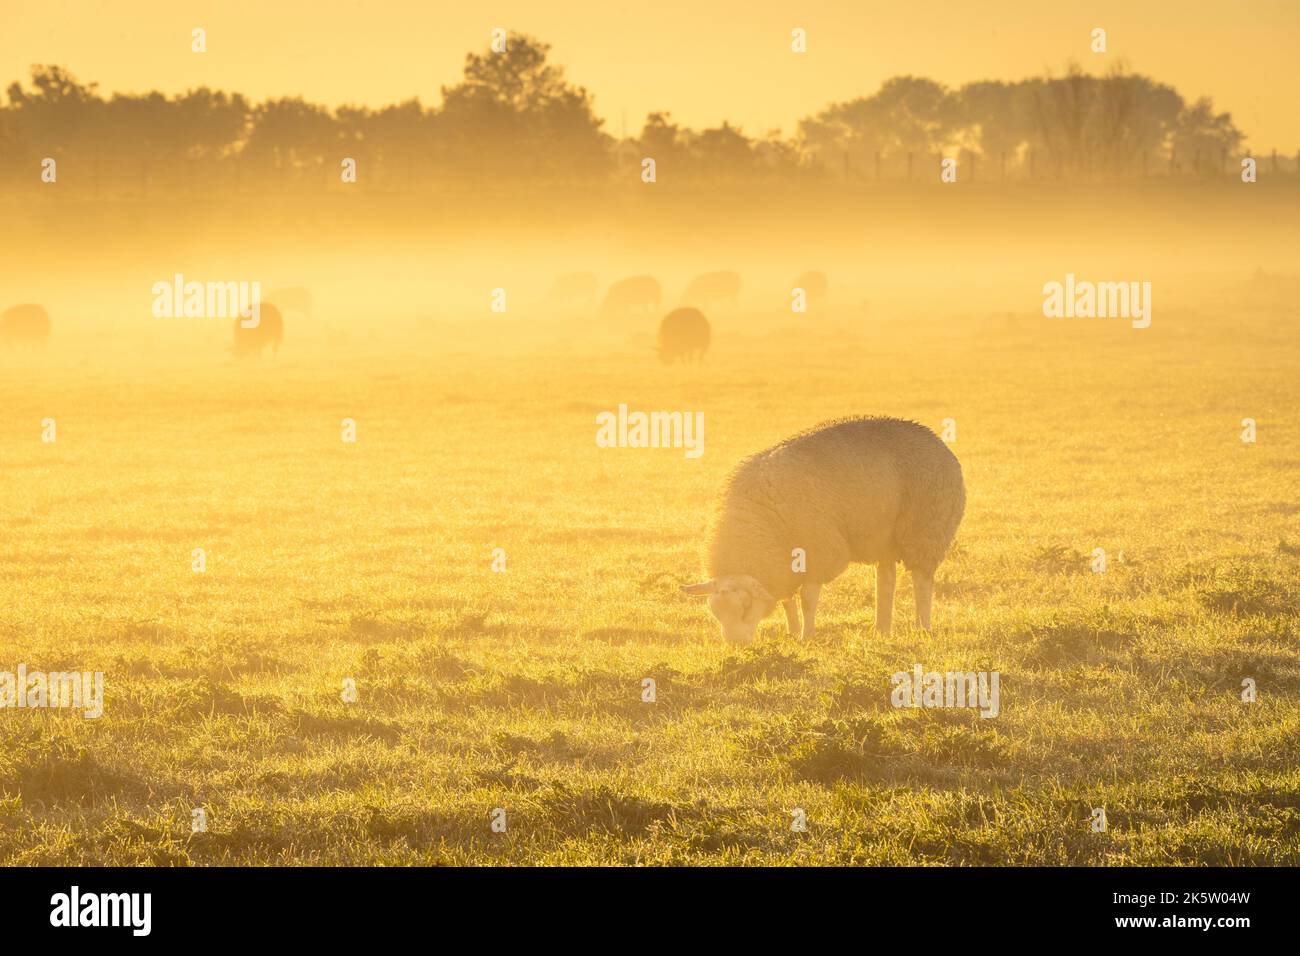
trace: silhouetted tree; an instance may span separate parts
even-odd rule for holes
[[[912,154],[919,160],[940,151],[957,140],[962,130],[960,105],[943,86],[928,79],[906,76],[888,79],[876,94],[832,106],[799,124],[799,135],[803,145],[815,160],[831,168],[841,165],[861,171],[874,162],[877,154],[894,157]]]
[[[442,89],[443,102],[434,119],[433,127],[439,156],[450,171],[463,178],[498,181],[530,178],[584,180],[607,169],[609,139],[601,130],[603,121],[595,116],[590,95],[585,89],[567,84],[562,68],[546,62],[550,46],[527,35],[511,35],[503,53],[467,54],[462,83]]]
[[[1061,79],[1032,80],[1023,84],[1031,96],[1036,146],[1042,148],[1061,175],[1114,176],[1132,170],[1143,153],[1151,154],[1166,147],[1183,102],[1172,89],[1154,83],[1148,79],[1116,71],[1104,78],[1085,75],[1073,64]]]
[[[302,179],[325,186],[348,155],[361,163],[361,182],[410,188],[436,180],[441,183],[597,182],[615,172],[621,182],[633,182],[642,157],[655,158],[662,181],[746,181],[825,174],[867,175],[883,158],[896,173],[909,156],[923,168],[935,155],[964,149],[983,154],[985,171],[1035,161],[1039,173],[1091,179],[1167,169],[1172,153],[1181,168],[1220,171],[1245,138],[1227,113],[1216,113],[1209,98],[1187,105],[1174,89],[1118,67],[1105,76],[1088,76],[1072,63],[1064,76],[970,83],[954,91],[924,77],[891,77],[873,94],[830,105],[800,122],[794,139],[773,132],[755,140],[728,122],[704,130],[685,129],[664,112],[650,113],[638,138],[616,142],[604,133],[589,92],[566,81],[563,69],[549,61],[550,47],[530,36],[513,35],[502,53],[469,53],[460,83],[442,89],[441,106],[426,109],[416,99],[376,109],[352,106],[331,109],[296,98],[272,99],[253,107],[243,96],[200,88],[172,98],[157,92],[100,97],[95,84],[82,84],[61,66],[34,66],[28,84],[12,83],[0,115],[0,168],[17,180],[20,168],[33,176],[39,158],[53,156],[74,173],[69,181],[134,192],[236,182],[281,186]]]
[[[1215,113],[1210,99],[1205,97],[1182,109],[1178,114],[1173,133],[1172,144],[1177,154],[1194,163],[1197,156],[1202,157],[1202,172],[1221,171],[1225,157],[1235,156],[1244,138],[1243,134],[1237,129],[1228,113]]]
[[[20,143],[26,159],[34,160],[47,156],[55,158],[61,168],[68,164],[78,167],[83,179],[88,175],[99,176],[98,165],[104,142],[104,102],[96,93],[97,84],[82,85],[68,72],[59,66],[33,66],[31,72],[31,91],[25,90],[17,81],[9,86],[8,93],[13,134]]]
[[[713,180],[732,178],[742,180],[750,177],[756,168],[756,157],[752,150],[752,143],[740,130],[725,122],[719,127],[705,130],[690,137],[690,150],[699,172],[706,178]]]
[[[327,159],[334,159],[339,153],[343,140],[340,126],[326,108],[306,102],[299,97],[270,100],[258,106],[254,112],[252,131],[241,153],[262,168],[264,175],[271,170],[280,184],[290,181],[301,170],[322,167]]]
[[[340,129],[340,153],[357,159],[362,166],[361,182],[381,180],[387,185],[408,188],[429,181],[434,150],[434,116],[415,98],[402,103],[377,110],[353,107],[341,107],[336,114]]]

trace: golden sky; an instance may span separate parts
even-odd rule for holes
[[[1205,94],[1233,115],[1255,149],[1300,150],[1300,0],[1126,0],[1086,3],[1069,0],[938,0],[898,3],[851,0],[493,0],[454,4],[418,0],[0,0],[0,81],[25,78],[32,63],[58,63],[106,91],[183,90],[200,84],[262,97],[296,93],[332,106],[347,103],[378,105],[418,96],[427,104],[437,104],[439,87],[457,80],[466,51],[486,48],[492,27],[533,34],[549,42],[571,80],[590,89],[610,133],[637,132],[648,110],[665,110],[691,127],[731,120],[753,135],[775,128],[791,133],[797,120],[832,102],[872,92],[889,76],[912,73],[953,85],[976,79],[1013,79],[1062,69],[1071,57],[1089,71],[1101,71],[1121,57],[1134,70],[1171,84],[1189,101]],[[1098,25],[1108,30],[1109,52],[1104,57],[1089,52],[1089,31]],[[190,53],[190,30],[198,25],[208,30],[208,53]],[[798,25],[808,31],[808,53],[789,52],[790,30]]]

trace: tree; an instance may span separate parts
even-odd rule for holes
[[[265,101],[254,110],[251,133],[242,152],[253,160],[275,170],[278,181],[282,184],[286,176],[305,168],[318,168],[338,154],[343,130],[326,108],[305,102],[301,97],[287,98]]]
[[[1144,153],[1149,155],[1166,144],[1182,105],[1182,99],[1171,89],[1143,77],[1126,74],[1121,66],[1104,78],[1084,75],[1074,63],[1064,78],[1033,80],[1022,84],[1030,96],[1035,133],[1034,144],[1045,151],[1063,175],[1116,176],[1131,171]]]
[[[891,78],[872,96],[833,105],[815,116],[801,121],[798,132],[803,146],[814,159],[829,166],[842,162],[860,170],[874,161],[876,153],[894,156],[913,154],[919,158],[936,153],[955,142],[963,130],[960,105],[941,84],[922,78],[905,76]]]
[[[568,84],[561,68],[547,62],[550,46],[526,35],[511,35],[503,53],[467,54],[461,84],[442,88],[443,103],[434,122],[440,155],[449,167],[467,178],[508,179],[518,177],[540,177],[546,179],[585,179],[608,168],[609,137],[600,130],[604,122],[595,116],[591,96],[585,89]]]
[[[724,179],[742,180],[748,178],[754,170],[756,163],[751,141],[736,128],[725,122],[720,127],[704,130],[691,139],[691,151],[700,171],[705,177],[713,180]]]
[[[1172,143],[1177,155],[1183,157],[1186,163],[1195,163],[1198,156],[1202,157],[1201,164],[1204,170],[1221,170],[1222,157],[1234,155],[1243,142],[1244,135],[1236,128],[1229,113],[1215,114],[1211,99],[1203,96],[1190,106],[1184,107],[1178,115],[1173,132]]]
[[[97,84],[82,85],[68,72],[59,66],[32,66],[30,92],[15,81],[7,90],[10,103],[12,136],[22,143],[29,158],[51,156],[62,162],[66,159],[85,168],[97,165],[106,128],[104,120],[104,101],[96,94]]]

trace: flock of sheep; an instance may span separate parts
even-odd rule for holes
[[[814,636],[816,610],[822,586],[840,575],[852,563],[876,564],[876,630],[890,634],[898,563],[912,574],[917,625],[930,629],[934,575],[952,543],[965,509],[965,487],[960,465],[948,446],[931,430],[915,422],[879,417],[858,417],[830,421],[743,460],[724,486],[712,525],[707,555],[710,579],[681,587],[683,594],[705,597],[727,641],[744,644],[754,641],[760,621],[782,604],[790,635]],[[735,272],[721,271],[701,274],[689,282],[678,307],[661,318],[657,349],[664,363],[698,360],[708,348],[712,329],[700,307],[737,306],[742,280]],[[600,317],[612,321],[660,311],[663,289],[653,276],[638,274],[611,284],[599,306]],[[550,306],[595,306],[599,286],[593,273],[578,273],[559,277],[546,299]],[[825,274],[810,271],[794,280],[808,303],[825,299],[828,284]]]
[[[680,299],[680,305],[663,316],[659,325],[656,351],[664,364],[700,362],[711,344],[712,328],[702,309],[721,305],[738,308],[742,279],[734,271],[714,271],[698,275],[689,282]],[[259,324],[250,327],[242,320],[235,320],[230,351],[235,359],[260,357],[269,348],[276,355],[284,334],[284,313],[295,313],[304,318],[312,317],[313,301],[310,291],[299,286],[275,290],[261,301]],[[664,295],[659,281],[650,275],[637,275],[618,280],[610,285],[599,305],[599,316],[605,321],[615,322],[659,313]],[[28,304],[13,307],[0,314],[0,346],[42,347],[48,340],[52,324],[48,313],[40,305]],[[599,287],[595,274],[585,272],[563,275],[554,282],[544,302],[551,308],[596,307]],[[822,272],[809,271],[795,279],[794,287],[803,290],[809,304],[825,299],[829,282]]]
[[[295,287],[277,290],[265,298],[260,304],[259,323],[247,328],[243,319],[236,319],[233,326],[233,335],[230,351],[234,358],[243,359],[261,356],[268,347],[275,355],[283,338],[284,326],[283,312],[296,313],[304,318],[311,318],[313,305],[312,296],[306,288]],[[22,304],[0,312],[0,347],[42,348],[47,344],[51,333],[52,323],[46,308],[36,304]]]
[[[679,305],[661,319],[658,331],[657,351],[664,364],[699,362],[711,343],[711,326],[702,309],[723,306],[738,308],[742,279],[735,271],[713,271],[698,275],[689,282],[680,299]],[[599,299],[598,317],[607,322],[615,322],[658,313],[662,307],[663,288],[655,277],[643,274],[620,279],[609,286],[603,299]],[[551,308],[591,308],[597,305],[599,285],[593,272],[565,274],[554,282],[544,302]],[[822,272],[810,271],[795,279],[794,287],[803,289],[808,302],[818,302],[826,297],[829,282]]]
[[[934,574],[952,542],[964,511],[965,491],[961,467],[948,446],[929,429],[917,423],[890,418],[860,417],[828,422],[747,458],[733,471],[720,496],[708,548],[709,580],[680,588],[684,594],[706,597],[727,641],[752,643],[760,621],[782,604],[791,635],[813,636],[820,589],[854,563],[876,564],[876,628],[889,634],[898,562],[912,573],[918,626],[929,630]],[[712,328],[699,306],[736,305],[742,283],[737,273],[723,271],[700,274],[688,284],[679,306],[661,318],[657,350],[664,363],[699,361],[709,347]],[[239,360],[277,351],[284,333],[284,311],[310,319],[314,303],[308,289],[289,288],[273,292],[260,303],[260,323],[250,328],[237,318],[230,352]],[[616,320],[659,312],[663,296],[659,282],[647,274],[618,280],[608,288],[598,310],[603,319]],[[51,321],[44,307],[27,303],[0,313],[0,345],[43,347],[50,335]],[[595,305],[598,287],[594,274],[578,272],[556,280],[546,301],[551,306]],[[826,276],[811,271],[795,280],[810,302],[825,297]],[[802,606],[802,626],[795,600]]]

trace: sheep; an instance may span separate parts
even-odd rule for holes
[[[694,359],[702,359],[710,344],[711,333],[708,319],[696,308],[678,308],[667,314],[660,323],[658,334],[658,352],[662,363],[671,364],[680,358],[686,363]]]
[[[235,359],[254,357],[260,357],[266,346],[270,344],[274,358],[277,354],[283,335],[283,319],[278,307],[268,302],[260,302],[260,321],[256,326],[244,327],[245,318],[237,318],[234,324],[234,333],[231,351]]]
[[[738,297],[742,284],[741,277],[734,271],[716,271],[699,275],[690,281],[681,298],[681,304],[687,305],[706,306],[721,302],[729,303],[733,307],[738,306]]]
[[[648,275],[639,275],[619,280],[610,286],[601,307],[601,315],[606,318],[625,318],[635,310],[658,309],[662,298],[662,291],[658,280]]]
[[[802,638],[814,636],[816,607],[822,585],[840,575],[851,562],[877,564],[876,630],[889,635],[898,560],[912,573],[918,625],[929,631],[934,574],[952,542],[964,510],[965,492],[960,464],[948,447],[929,429],[915,422],[883,417],[857,417],[827,422],[744,460],[730,475],[719,503],[708,551],[709,581],[681,587],[684,594],[706,596],[728,642],[752,643],[759,623],[782,602],[792,637],[800,628],[793,597],[798,590],[803,612]]]
[[[15,345],[34,347],[44,346],[49,339],[51,328],[51,321],[47,312],[43,307],[33,304],[24,304],[7,309],[0,316],[0,345],[10,346]]]

